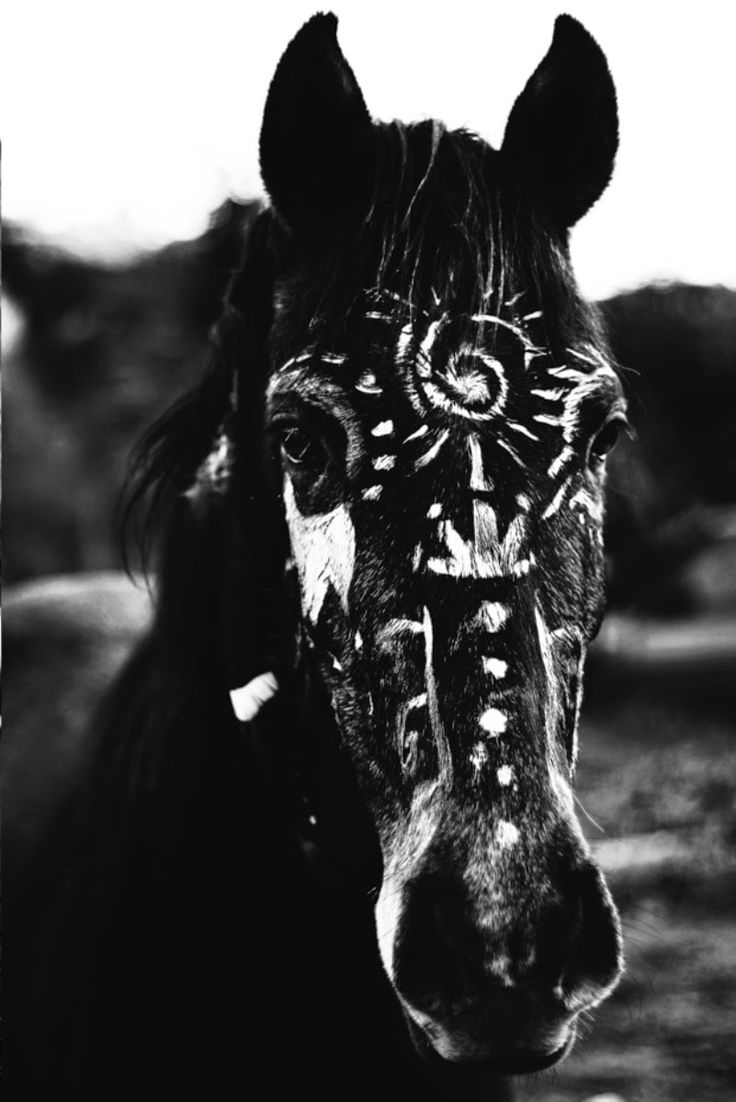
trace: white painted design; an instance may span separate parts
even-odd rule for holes
[[[356,651],[361,651],[363,648],[363,641],[362,636],[359,630],[357,630],[354,637],[354,643]]]
[[[527,321],[537,319],[542,317],[542,310],[537,310],[522,316],[522,320]]]
[[[528,565],[520,566],[522,561],[520,557],[526,533],[526,518],[523,511],[511,520],[502,541],[499,534],[497,515],[493,507],[485,500],[475,499],[473,503],[474,536],[472,540],[466,540],[461,537],[451,520],[442,520],[438,526],[438,537],[444,544],[446,553],[443,557],[433,556],[428,559],[427,569],[434,573],[458,577],[488,578],[528,572]],[[474,491],[489,491],[493,485],[485,476],[482,451],[479,439],[474,433],[467,437],[471,460],[470,488]]]
[[[557,671],[555,667],[552,638],[546,623],[539,601],[535,602],[535,619],[540,650],[546,681],[546,702],[544,710],[548,753],[553,755],[556,751],[557,732],[561,710],[560,703]]]
[[[470,434],[468,438],[468,443],[471,459],[471,466],[470,489],[473,491],[490,491],[494,488],[492,481],[486,477],[484,470],[484,466],[480,442],[478,436],[474,434]]]
[[[401,331],[397,340],[397,360],[400,362],[405,359],[412,340],[412,326],[410,321],[403,326]]]
[[[430,323],[426,334],[420,346],[421,357],[420,358],[420,371],[422,363],[430,370],[431,353],[440,327],[443,319],[436,319]]]
[[[323,363],[330,365],[340,365],[346,362],[346,357],[344,354],[332,353],[323,353],[320,358]]]
[[[574,458],[575,454],[574,450],[570,446],[566,445],[550,465],[547,473],[550,478],[555,478],[560,472],[567,462]]]
[[[481,606],[480,610],[480,614],[482,625],[487,631],[494,633],[498,632],[508,619],[509,613],[508,608],[499,602],[489,601],[484,601]]]
[[[577,369],[564,364],[548,368],[548,373],[554,377],[573,381],[577,383],[586,378],[586,374]]]
[[[260,710],[278,691],[278,683],[274,674],[270,671],[259,675],[241,687],[230,691],[230,698],[234,713],[238,720],[242,722],[249,722],[253,720]]]
[[[497,779],[499,784],[503,787],[508,787],[513,783],[514,777],[513,768],[506,763],[497,769]]]
[[[552,650],[561,644],[568,648],[573,645],[577,651],[578,657],[574,683],[575,689],[575,695],[572,732],[567,732],[572,735],[571,758],[571,766],[574,771],[577,758],[578,748],[578,731],[583,695],[583,676],[586,657],[586,641],[582,630],[577,626],[567,625],[556,629],[550,633],[550,646]]]
[[[553,389],[531,389],[530,393],[545,400],[552,402],[557,402],[565,398],[567,391],[561,388],[555,388]]]
[[[396,455],[385,454],[374,458],[372,461],[373,468],[377,471],[390,470],[395,466],[396,460]]]
[[[429,362],[418,364],[417,370],[424,396],[433,405],[462,418],[474,421],[487,421],[499,415],[504,409],[508,395],[508,384],[503,366],[495,357],[470,345],[464,345],[459,351],[451,354],[443,371],[437,373],[438,383],[432,380]],[[498,385],[495,399],[491,402],[492,392],[489,383],[488,374],[495,376]],[[479,366],[471,366],[475,360]]]
[[[523,469],[525,468],[524,462],[512,446],[506,441],[500,437],[496,440],[496,444],[508,453],[517,464],[519,466]]]
[[[561,418],[545,414],[534,414],[533,418],[536,422],[550,426],[556,427],[560,427],[562,423]]]
[[[479,720],[480,726],[487,732],[490,737],[495,738],[505,732],[508,723],[508,719],[505,713],[494,707],[489,707],[481,716]]]
[[[313,624],[317,623],[329,586],[334,589],[345,611],[348,607],[348,595],[355,565],[355,532],[347,507],[341,505],[324,514],[302,515],[297,506],[291,479],[286,475],[284,483],[284,503],[292,550],[299,575],[302,607],[305,617]]]
[[[390,435],[394,432],[394,425],[393,421],[389,419],[378,423],[371,431],[371,434],[375,437],[380,437]]]
[[[411,634],[419,634],[424,632],[424,626],[422,622],[403,618],[395,618],[388,621],[380,630],[378,634],[378,641],[380,645],[392,639],[397,635],[407,632]]]
[[[506,427],[512,431],[525,436],[538,443],[540,438],[525,426],[515,421],[508,420],[506,423]]]
[[[500,820],[496,828],[496,838],[497,842],[501,848],[509,848],[515,845],[519,839],[519,829],[512,823],[504,820]]]
[[[356,390],[369,396],[378,396],[382,393],[382,389],[378,382],[376,375],[372,372],[366,370],[358,379],[355,385]]]
[[[568,477],[559,488],[552,501],[542,515],[542,519],[547,519],[555,514],[559,509],[572,481],[571,477]]]
[[[419,542],[414,549],[412,560],[412,570],[416,573],[420,568],[423,556],[423,547]]]
[[[523,494],[518,494],[516,498],[516,502],[520,509],[526,512],[530,511],[531,505],[531,500],[527,495]]]
[[[449,436],[449,430],[444,430],[439,436],[427,452],[414,463],[415,469],[421,469],[427,465],[436,458],[439,452],[446,442]]]
[[[383,490],[383,486],[378,484],[363,489],[361,493],[363,500],[374,501],[380,497]]]
[[[498,680],[502,680],[506,677],[508,669],[508,662],[491,656],[483,656],[482,661],[483,671],[491,675]]]
[[[428,433],[429,427],[427,424],[423,424],[415,431],[405,438],[403,442],[405,444],[422,437]]]
[[[307,361],[311,359],[313,355],[313,349],[310,349],[292,357],[282,364],[278,370],[280,374],[293,366]]]
[[[525,535],[526,519],[520,514],[511,521],[502,541],[499,536],[496,512],[487,501],[473,500],[474,540],[463,540],[451,520],[444,520],[439,522],[439,536],[444,544],[446,552],[444,557],[433,556],[428,559],[427,567],[431,572],[456,577],[470,577],[479,578],[502,577],[515,574],[521,561],[519,556]],[[526,573],[529,565],[525,565],[520,572]]]
[[[442,503],[433,503],[429,508],[426,515],[430,519],[436,519],[441,516],[442,510]]]
[[[529,559],[518,560],[516,564],[512,567],[512,572],[515,577],[519,577],[527,575],[530,571],[535,562],[533,554]]]
[[[423,609],[423,625],[425,641],[425,679],[427,694],[427,703],[431,727],[437,748],[438,764],[438,779],[441,784],[451,787],[453,780],[453,767],[449,744],[445,733],[440,714],[436,682],[433,663],[433,626],[429,611],[425,605]]]
[[[488,761],[488,751],[486,745],[479,741],[473,748],[472,752],[469,759],[472,766],[476,773],[479,773],[483,766]]]

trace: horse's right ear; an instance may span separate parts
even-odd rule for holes
[[[317,219],[326,219],[342,214],[362,214],[370,200],[374,175],[373,128],[359,85],[337,42],[337,18],[331,14],[319,14],[310,19],[291,41],[279,63],[269,89],[260,138],[260,162],[263,181],[277,212],[292,230],[297,231]]]

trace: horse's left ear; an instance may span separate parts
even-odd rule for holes
[[[293,231],[312,224],[315,218],[327,219],[346,212],[362,213],[370,199],[374,174],[373,129],[361,90],[336,40],[337,20],[333,14],[319,14],[310,19],[296,35],[281,58],[268,93],[260,139],[260,164],[264,184],[278,213]]]
[[[515,103],[509,117],[501,151],[554,230],[565,231],[576,223],[600,197],[611,177],[618,144],[618,121],[615,90],[605,57],[597,43],[581,24],[567,14],[556,19],[551,46]]]

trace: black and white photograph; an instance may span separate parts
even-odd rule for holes
[[[698,1102],[729,1102],[736,1093],[736,12],[720,0],[693,5],[605,0],[421,3],[411,0],[192,1],[11,0],[4,6],[1,88],[3,712],[2,767],[2,1093],[6,1102]]]

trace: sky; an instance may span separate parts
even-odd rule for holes
[[[228,194],[245,198],[262,193],[257,161],[257,138],[269,81],[282,50],[304,20],[318,9],[318,0],[124,0],[4,0],[0,103],[3,216],[90,255],[117,256],[202,232],[208,215]],[[581,20],[606,52],[619,96],[621,144],[614,180],[606,194],[573,233],[572,254],[583,292],[597,298],[658,278],[736,285],[736,71],[733,58],[736,5],[723,0],[638,0],[626,5],[617,0],[440,0],[336,0],[327,8],[340,16],[339,39],[374,116],[384,119],[438,117],[451,126],[467,126],[498,146],[513,102],[549,45],[555,16],[565,10]]]

